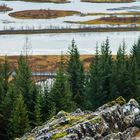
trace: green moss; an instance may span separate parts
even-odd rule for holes
[[[90,121],[94,124],[103,122],[102,121],[101,118],[97,117],[93,119]]]
[[[52,136],[52,140],[55,140],[63,137],[67,135],[67,133],[65,132],[60,132],[62,133],[57,133]]]
[[[30,138],[27,138],[27,140],[36,140],[32,137],[28,137]]]
[[[108,103],[107,103],[110,107],[116,104],[122,105],[126,103],[126,100],[121,96],[119,97],[115,100]]]
[[[78,121],[82,119],[84,117],[80,116],[68,116],[69,122],[69,124],[73,124],[73,123]]]

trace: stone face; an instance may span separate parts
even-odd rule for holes
[[[63,111],[61,111],[55,116],[47,122],[42,126],[37,127],[31,131],[32,132],[26,134],[21,138],[19,139],[24,140],[25,140],[32,137],[36,140],[51,140],[55,139],[62,140],[135,140],[140,139],[134,135],[140,131],[140,110],[139,105],[136,100],[132,99],[127,103],[126,104],[125,100],[121,97],[113,101],[108,103],[98,108],[95,112],[87,111],[82,111],[81,109],[77,109],[75,112],[67,113]]]

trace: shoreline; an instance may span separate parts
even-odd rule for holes
[[[79,28],[63,29],[39,29],[31,30],[33,29],[23,30],[0,30],[0,35],[8,35],[23,34],[41,34],[56,33],[74,33],[89,32],[120,32],[135,31],[140,31],[140,26],[136,27],[105,27],[89,28],[91,27],[85,28]]]
[[[17,1],[22,1],[27,2],[40,3],[50,3],[61,4],[70,3],[70,1],[64,0],[14,0]],[[5,0],[8,1],[15,1],[13,0]]]
[[[81,0],[81,2],[95,3],[129,3],[136,2],[136,0]]]

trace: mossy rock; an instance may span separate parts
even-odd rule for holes
[[[100,123],[102,122],[102,119],[99,117],[96,117],[89,122],[92,122],[93,124]]]
[[[30,138],[27,138],[27,140],[34,140],[36,139],[32,137],[28,137]]]
[[[115,100],[107,103],[109,106],[110,107],[115,105],[116,104],[122,105],[126,104],[126,100],[121,96],[119,97]]]
[[[56,139],[62,138],[67,135],[67,132],[64,131],[64,132],[57,133],[53,135],[51,139],[54,140],[58,140]]]
[[[57,119],[62,117],[67,116],[70,114],[62,110],[60,112],[59,111],[55,117],[56,119],[57,117]]]

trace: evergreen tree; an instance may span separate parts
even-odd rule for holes
[[[107,38],[106,42],[102,44],[101,49],[100,64],[99,63],[101,78],[101,85],[100,85],[101,90],[100,101],[101,99],[100,105],[106,103],[104,102],[108,102],[110,99],[111,84],[112,68],[112,63],[113,65],[112,59],[112,55],[110,49],[109,43],[109,39]]]
[[[4,63],[1,64],[0,69],[0,100],[1,102],[4,98],[8,90],[9,84],[9,79],[11,75],[10,67],[9,64],[7,56],[5,56]]]
[[[61,110],[68,111],[72,111],[74,104],[73,106],[72,98],[72,94],[70,90],[68,79],[66,73],[64,71],[64,67],[63,56],[61,56],[61,61],[60,66],[55,79],[53,86],[51,90],[51,97],[56,106],[56,112],[57,112]]]
[[[89,78],[88,83],[86,87],[86,91],[88,96],[88,100],[91,105],[89,105],[89,109],[93,110],[97,108],[100,104],[100,101],[98,101],[102,98],[100,97],[101,95],[101,82],[100,67],[100,57],[99,53],[98,46],[96,48],[96,52],[95,56],[92,61],[90,67],[89,74]]]
[[[128,75],[126,74],[128,74],[126,64],[126,57],[125,46],[125,42],[123,42],[123,45],[119,47],[118,51],[117,52],[116,58],[113,66],[113,72],[112,79],[113,79],[111,83],[112,83],[112,89],[115,85],[116,87],[116,91],[112,90],[112,98],[120,96],[123,96],[124,93],[121,92],[124,91],[124,87],[123,87],[122,83],[126,81],[124,80],[127,80]]]
[[[131,51],[131,54],[134,58],[135,56],[137,66],[140,72],[140,37],[137,42],[137,43],[134,44]]]
[[[52,97],[48,88],[48,87],[47,83],[44,88],[42,99],[42,117],[43,121],[47,121],[45,120],[49,119],[55,115],[56,113],[55,103],[53,101]]]
[[[9,86],[11,85],[9,81],[11,74],[11,72],[7,56],[6,55],[3,63],[1,63],[0,68],[0,115],[1,113],[0,118],[0,138],[3,139],[7,139],[7,131],[8,119],[12,108],[13,102],[13,100],[16,95],[17,94],[13,93],[14,91],[13,86]]]
[[[69,58],[67,65],[68,65],[67,67],[67,71],[69,76],[70,88],[71,90],[73,95],[72,96],[73,100],[77,105],[77,106],[81,108],[83,107],[83,103],[85,98],[85,87],[84,89],[85,83],[85,78],[83,65],[81,61],[80,62],[80,57],[76,44],[75,46],[75,42],[73,39],[72,43],[71,47],[70,47],[68,52]]]
[[[140,98],[138,94],[139,94],[140,90],[140,85],[139,87],[140,83],[140,75],[139,60],[138,62],[139,58],[137,50],[138,51],[139,49],[137,48],[137,44],[134,44],[132,48],[129,60],[129,65],[128,70],[131,83],[132,87],[132,91],[130,96],[128,97],[130,98],[134,98],[138,100],[139,102],[140,100]],[[139,39],[138,43],[138,45],[140,41]],[[140,47],[139,45],[138,47]]]
[[[14,106],[13,102],[16,98],[17,97],[17,93],[15,87],[12,85],[10,85],[7,93],[2,102],[1,101],[0,112],[1,116],[0,117],[0,127],[1,125],[0,130],[0,138],[3,139],[8,139],[7,133],[8,127],[9,117],[11,113],[11,109],[12,110]]]
[[[9,128],[8,133],[9,131],[8,135],[9,133],[9,139],[13,139],[17,137],[20,137],[27,132],[30,128],[29,123],[27,110],[26,106],[24,102],[23,96],[20,93],[17,98],[14,102],[14,106],[11,112],[11,114],[9,120]]]
[[[25,102],[26,106],[27,104],[27,109],[29,112],[29,120],[31,121],[31,125],[34,126],[34,121],[33,123],[34,118],[34,114],[35,108],[36,97],[38,93],[38,90],[36,86],[33,82],[31,78],[32,78],[32,74],[30,69],[28,65],[27,59],[25,57],[21,56],[20,57],[20,58],[18,62],[18,69],[16,71],[16,75],[14,80],[15,84],[16,87],[19,92],[23,95]]]
[[[34,113],[34,117],[35,119],[34,118],[35,126],[40,125],[41,125],[42,120],[41,119],[41,95],[39,94],[36,95],[36,101],[35,99],[36,103],[35,101]]]

